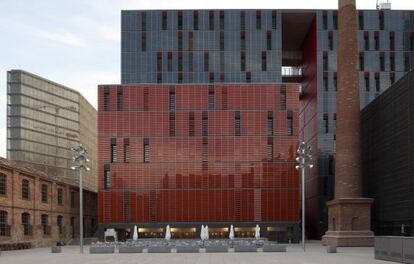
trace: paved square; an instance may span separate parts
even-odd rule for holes
[[[85,254],[81,255],[78,246],[63,246],[61,254],[54,254],[50,253],[50,248],[40,248],[27,250],[11,251],[2,252],[0,259],[0,264],[45,264],[43,263],[64,264],[74,263],[81,264],[91,264],[98,263],[102,264],[125,263],[190,264],[196,263],[199,264],[233,264],[244,263],[248,264],[257,263],[264,264],[268,263],[289,264],[350,264],[390,263],[384,261],[374,260],[374,248],[338,248],[338,254],[327,254],[325,247],[321,246],[319,240],[308,244],[306,253],[302,252],[301,245],[296,244],[288,246],[286,253],[236,253],[232,252],[226,253],[164,253],[110,254],[89,254],[89,248],[85,246]]]

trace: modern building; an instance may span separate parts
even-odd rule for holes
[[[414,71],[411,71],[363,109],[361,113],[362,129],[363,171],[365,191],[365,195],[374,198],[372,214],[372,226],[377,235],[414,235],[414,193],[412,167],[414,163],[414,127],[413,123],[414,111]]]
[[[97,192],[97,166],[96,111],[79,92],[38,76],[21,70],[12,70],[7,73],[8,81],[7,85],[8,97],[7,130],[7,155],[8,159],[31,166],[37,170],[45,172],[48,177],[71,184],[77,184],[79,177],[78,173],[70,169],[73,164],[71,147],[80,142],[88,148],[88,154],[90,171],[84,176],[84,187],[88,190]]]
[[[279,84],[294,83],[301,85],[299,113],[299,140],[308,142],[313,146],[315,165],[306,181],[307,219],[307,235],[311,238],[320,238],[328,228],[326,202],[333,199],[335,151],[335,142],[337,63],[337,38],[338,14],[335,10],[128,10],[122,11],[121,74],[122,85],[168,84],[239,84],[243,83],[260,84]],[[357,16],[359,57],[359,70],[361,108],[366,105],[404,75],[411,67],[414,60],[414,12],[395,10],[359,10]]]
[[[0,249],[5,250],[33,247],[49,246],[59,241],[65,243],[69,242],[72,238],[79,237],[79,189],[77,185],[69,185],[65,182],[54,179],[42,172],[34,170],[32,167],[22,165],[6,159],[0,158]],[[84,191],[84,232],[85,236],[92,236],[95,230],[97,220],[96,215],[96,203],[97,197],[96,192]]]
[[[256,223],[262,227],[262,235],[278,241],[298,240],[300,212],[300,200],[299,177],[295,167],[295,155],[298,144],[298,119],[299,85],[253,84],[138,84],[134,85],[101,85],[98,89],[98,117],[99,167],[98,218],[102,232],[104,228],[116,228],[121,239],[128,236],[134,224],[138,225],[140,237],[162,237],[165,226],[169,224],[172,228],[172,236],[176,238],[197,238],[202,224],[209,224],[210,237],[227,238],[231,223],[235,226],[235,232],[237,237],[253,237]]]

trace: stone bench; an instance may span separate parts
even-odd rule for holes
[[[169,253],[171,252],[171,248],[168,246],[149,246],[148,249],[148,253]]]
[[[127,245],[123,245],[119,246],[119,253],[142,253],[143,251],[143,247],[139,246]]]
[[[254,245],[235,245],[234,248],[235,252],[257,252],[257,247]]]
[[[267,244],[266,246],[266,243],[263,247],[263,252],[284,252],[288,251],[286,250],[286,246],[284,245],[271,244]]]
[[[223,253],[228,252],[228,247],[223,245],[206,245],[205,248],[207,253]]]
[[[198,246],[186,245],[179,245],[181,246],[176,246],[177,253],[197,253],[199,252],[199,248]]]
[[[91,246],[89,249],[90,254],[110,254],[115,252],[115,246]]]

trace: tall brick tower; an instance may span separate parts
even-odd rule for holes
[[[327,245],[346,246],[369,246],[373,245],[373,233],[370,229],[372,199],[366,198],[362,198],[360,132],[360,105],[359,90],[358,67],[358,55],[356,23],[356,7],[355,0],[339,0],[338,6],[339,10],[338,23],[339,21],[338,36],[338,84],[336,109],[337,115],[336,144],[335,179],[335,199],[327,203],[328,209],[328,230],[323,237],[323,244]]]

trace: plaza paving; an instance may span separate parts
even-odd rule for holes
[[[389,262],[374,260],[374,248],[338,248],[338,254],[327,254],[325,247],[321,246],[320,241],[314,241],[307,244],[307,250],[305,254],[302,250],[301,245],[296,244],[292,245],[288,245],[286,253],[265,253],[261,252],[253,253],[236,253],[232,252],[226,253],[149,253],[127,254],[89,254],[89,249],[85,246],[84,255],[79,254],[79,246],[68,246],[62,247],[62,253],[58,254],[50,254],[50,248],[42,248],[14,251],[7,251],[1,252],[0,261],[1,264],[21,264],[25,263],[36,264],[52,263],[61,264],[78,263],[76,264],[109,263],[145,263],[188,264],[192,263],[203,264],[218,263],[216,264],[258,263],[263,264],[268,263],[311,264],[322,263],[330,264],[387,263],[391,263]]]

